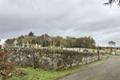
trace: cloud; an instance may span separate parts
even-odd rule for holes
[[[119,36],[120,25],[119,20],[120,22],[120,15],[119,17],[120,12],[119,7],[115,6],[111,7],[111,8],[108,6],[104,6],[103,3],[107,0],[90,0],[86,1],[82,0],[0,0],[0,38],[8,38],[18,36],[24,34],[26,34],[31,31],[35,32],[37,34],[47,33],[51,35],[71,36],[77,36],[75,37],[86,36],[91,36],[95,38],[98,44],[102,44],[106,45],[109,40],[113,40],[117,42],[118,46],[120,45],[118,36]]]

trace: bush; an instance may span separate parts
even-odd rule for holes
[[[0,52],[0,75],[2,78],[2,80],[7,80],[11,75],[12,77],[12,72],[14,68],[14,63],[12,62],[8,62],[7,60],[7,56],[8,54],[4,52]]]

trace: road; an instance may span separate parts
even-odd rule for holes
[[[105,60],[105,62],[98,64],[96,63],[91,65],[86,68],[88,69],[84,69],[80,71],[73,74],[67,76],[61,79],[58,80],[120,80],[120,56],[112,56],[107,60]]]

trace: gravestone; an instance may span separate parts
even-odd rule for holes
[[[22,48],[25,48],[25,43],[22,43]]]
[[[114,51],[112,51],[112,55],[116,55],[116,52]]]

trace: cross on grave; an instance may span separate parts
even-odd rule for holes
[[[18,41],[16,39],[14,42],[14,47],[17,47]]]
[[[30,49],[30,45],[28,41],[26,45],[28,49],[29,47]]]
[[[22,48],[26,47],[25,46],[25,43],[22,43]]]

